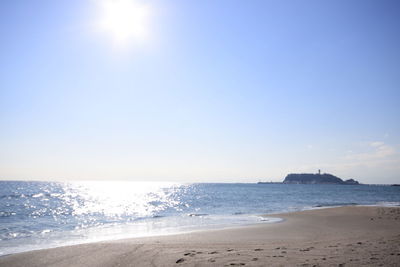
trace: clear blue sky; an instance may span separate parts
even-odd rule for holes
[[[0,179],[37,179],[42,180],[111,179],[236,182],[252,182],[260,180],[281,181],[288,172],[327,172],[368,183],[400,183],[400,2],[395,0],[275,1],[204,0],[198,1],[126,1],[119,10],[117,1],[71,0],[65,1],[19,0],[0,2]]]

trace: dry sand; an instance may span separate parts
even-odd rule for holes
[[[0,258],[0,266],[161,266],[320,266],[400,266],[400,208],[380,207],[341,207],[273,215],[285,219],[282,223],[247,226],[237,228],[212,230],[176,235],[146,238],[141,238],[103,242],[35,251],[11,255]]]

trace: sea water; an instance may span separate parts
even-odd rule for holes
[[[303,210],[315,208],[350,205],[400,205],[400,187],[355,185],[310,185],[223,183],[206,183],[188,184],[157,182],[74,182],[70,183],[42,182],[0,181],[0,255],[51,247],[105,240],[177,233],[210,228],[231,227],[252,224],[277,222],[281,219],[271,216],[266,218],[259,215]]]

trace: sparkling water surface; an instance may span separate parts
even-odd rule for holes
[[[0,181],[0,255],[37,249],[104,240],[175,233],[211,228],[235,226],[247,224],[277,222],[280,218],[270,217],[264,219],[261,215],[323,207],[349,205],[400,205],[400,187],[383,186],[317,185],[255,184],[220,184],[216,183],[186,184],[159,182],[109,182],[101,181],[64,183],[44,182]]]

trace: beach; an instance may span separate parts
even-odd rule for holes
[[[284,221],[277,223],[252,225],[230,228],[192,232],[183,234],[127,239],[70,246],[26,252],[0,257],[0,266],[361,266],[399,266],[400,258],[400,208],[394,207],[348,206],[271,215],[267,217],[279,217]]]

